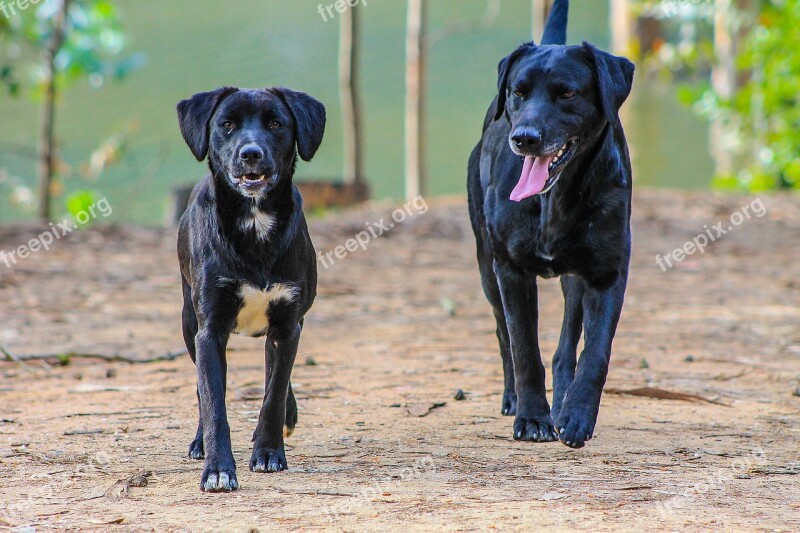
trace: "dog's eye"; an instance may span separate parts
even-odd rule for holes
[[[273,120],[269,122],[268,127],[272,130],[280,128],[282,125],[279,121],[275,120]]]
[[[234,125],[232,121],[225,121],[222,123],[222,127],[230,132],[234,129]]]
[[[574,97],[575,96],[575,92],[573,91],[564,91],[560,96],[560,98],[565,99],[569,99]]]
[[[520,98],[524,97],[524,93],[520,89],[516,89],[513,93],[515,96]]]

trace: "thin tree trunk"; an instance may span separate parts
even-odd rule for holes
[[[634,19],[631,10],[631,0],[610,0],[610,14],[609,14],[611,30],[611,51],[616,54],[623,55],[627,54],[634,35]]]
[[[344,149],[344,162],[343,171],[345,183],[355,185],[360,196],[364,185],[363,168],[363,156],[361,128],[361,117],[360,96],[358,79],[359,37],[359,6],[354,6],[341,13],[340,20],[339,68],[340,102],[342,112]]]
[[[427,0],[408,0],[406,47],[406,91],[405,114],[405,192],[408,199],[426,194],[426,182],[423,157],[425,141],[424,128],[426,55],[425,44]]]
[[[755,4],[750,0],[716,0],[714,14],[714,45],[716,61],[712,68],[711,79],[712,86],[716,94],[723,99],[731,99],[742,86],[747,82],[749,75],[738,70],[736,63],[743,41],[751,30],[754,20]],[[717,118],[711,122],[710,131],[712,156],[715,162],[715,175],[729,177],[734,175],[738,169],[743,154],[737,152],[734,134],[729,126]]]
[[[553,0],[532,0],[532,20],[531,18],[532,36],[533,40],[537,42],[542,38],[546,21],[551,8],[552,8]]]
[[[51,214],[51,195],[54,176],[56,159],[55,152],[55,103],[57,96],[55,59],[63,44],[67,12],[71,0],[60,0],[60,5],[53,21],[53,31],[45,51],[45,90],[42,113],[42,121],[40,133],[38,171],[40,194],[39,217],[44,222],[49,222]]]

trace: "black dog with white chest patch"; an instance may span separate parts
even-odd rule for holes
[[[518,440],[539,441],[560,440],[569,447],[580,448],[593,434],[609,363],[612,343],[623,304],[630,254],[631,169],[625,137],[617,113],[631,90],[634,67],[628,60],[602,52],[590,45],[565,46],[568,0],[556,0],[545,28],[542,45],[524,44],[499,63],[498,95],[486,114],[482,138],[469,159],[468,183],[470,216],[477,243],[477,254],[484,292],[493,307],[505,378],[502,415],[515,415],[513,437]],[[537,276],[548,278],[560,275],[565,304],[561,336],[553,361],[553,401],[551,410],[546,397],[545,372],[538,346]],[[578,360],[575,353],[584,328],[585,346]]]
[[[249,466],[253,472],[277,472],[287,468],[284,446],[284,432],[289,435],[297,423],[297,407],[289,381],[305,315],[315,299],[317,278],[316,257],[302,210],[302,199],[292,180],[298,155],[305,161],[311,160],[321,143],[326,120],[324,105],[306,94],[282,88],[247,90],[228,87],[198,94],[177,104],[182,136],[199,162],[207,158],[211,173],[195,187],[187,209],[180,221],[178,248],[183,289],[183,335],[198,376],[199,425],[188,454],[195,459],[206,458],[200,490],[213,492],[234,490],[239,487],[226,414],[226,346],[231,333],[266,338],[266,372],[264,400],[253,437],[253,450]]]

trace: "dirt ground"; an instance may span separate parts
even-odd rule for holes
[[[228,409],[241,489],[232,494],[204,494],[198,489],[202,464],[185,456],[196,426],[195,373],[188,356],[142,365],[73,357],[67,361],[0,362],[0,530],[190,531],[323,530],[352,531],[576,530],[611,531],[800,530],[800,196],[761,196],[767,215],[746,220],[708,247],[665,272],[654,261],[721,220],[724,224],[754,198],[650,190],[637,193],[634,205],[634,250],[630,283],[594,440],[577,452],[557,443],[522,443],[511,440],[512,419],[500,415],[502,372],[490,309],[481,292],[464,198],[440,200],[320,273],[319,298],[307,318],[293,380],[300,407],[298,430],[287,442],[288,472],[254,475],[247,467],[263,381],[263,340],[234,337],[229,350]],[[0,263],[0,343],[13,355],[82,352],[148,357],[181,349],[179,281],[172,229],[99,228],[73,233],[8,270]],[[317,251],[329,251],[371,223],[390,216],[396,205],[377,203],[310,222]],[[558,340],[562,306],[557,280],[541,281],[541,345],[548,364]],[[34,227],[0,229],[0,250],[11,250],[38,232]],[[660,399],[621,393],[646,387],[700,398]]]

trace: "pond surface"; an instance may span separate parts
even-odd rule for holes
[[[131,51],[145,53],[148,63],[122,83],[108,82],[98,90],[81,81],[70,87],[61,99],[57,126],[61,152],[72,173],[65,181],[66,190],[92,189],[109,200],[114,209],[113,220],[153,225],[163,222],[169,187],[198,179],[206,171],[183,144],[177,125],[174,104],[193,93],[227,84],[248,87],[282,85],[309,92],[327,105],[329,118],[325,140],[314,161],[298,165],[298,179],[337,179],[341,168],[341,140],[337,85],[338,20],[324,21],[318,12],[319,0],[195,0],[188,2],[152,0],[120,0]],[[467,156],[479,137],[484,112],[496,89],[496,65],[501,58],[529,37],[530,0],[503,0],[500,17],[493,28],[453,36],[435,45],[430,54],[427,129],[428,195],[464,194]],[[403,196],[403,167],[404,43],[405,2],[398,0],[370,0],[363,10],[362,82],[365,112],[366,172],[376,198]],[[623,115],[634,161],[635,182],[640,185],[688,188],[708,188],[711,174],[706,125],[675,100],[673,88],[639,75]],[[30,218],[34,213],[7,204],[13,184],[34,184],[38,111],[35,102],[0,97],[0,166],[10,170],[13,183],[0,184],[0,222]],[[608,45],[607,3],[599,0],[573,0],[571,9],[570,42],[590,41],[605,49]],[[102,142],[115,134],[125,135],[123,158],[94,182],[81,175],[91,153]],[[431,27],[482,15],[486,3],[479,0],[437,0],[431,3]],[[63,198],[55,201],[62,212]]]

